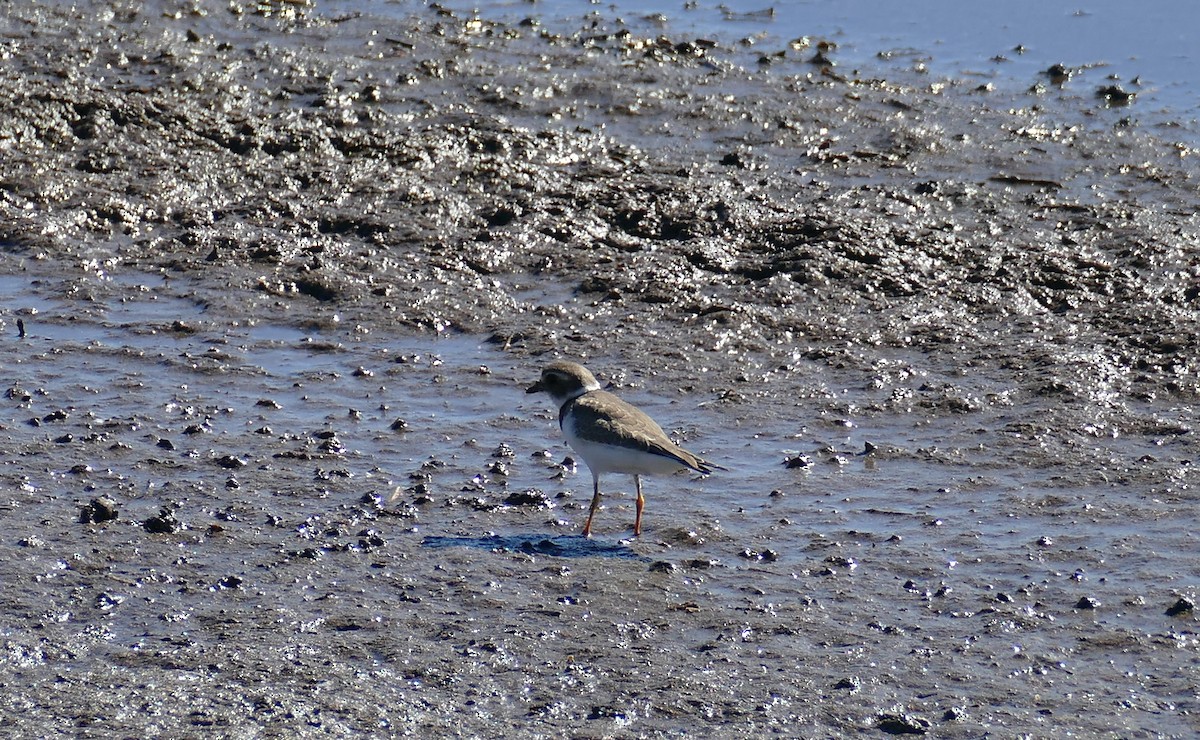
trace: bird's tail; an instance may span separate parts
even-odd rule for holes
[[[705,475],[711,474],[713,472],[718,470],[728,472],[728,468],[720,465],[700,458],[696,458],[696,465],[694,466],[697,471]]]

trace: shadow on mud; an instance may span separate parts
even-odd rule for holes
[[[439,548],[464,547],[500,552],[519,552],[568,558],[588,557],[643,558],[623,543],[599,541],[578,535],[562,536],[542,536],[537,534],[522,536],[452,537],[440,536],[428,536],[421,542],[424,547]]]

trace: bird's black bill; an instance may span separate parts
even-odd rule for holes
[[[543,392],[545,389],[540,380],[527,388],[526,393],[529,394]]]

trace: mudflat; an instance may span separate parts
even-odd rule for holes
[[[3,370],[0,562],[0,713],[15,736],[384,735],[511,737],[836,736],[853,734],[1194,736],[1197,726],[1195,466],[1200,270],[1196,152],[1184,129],[1139,124],[1135,101],[1046,79],[1015,95],[967,81],[844,70],[801,42],[759,52],[705,39],[636,34],[602,10],[570,28],[530,19],[509,23],[433,8],[382,17],[297,4],[112,3],[11,6],[0,21],[0,366]],[[522,391],[556,357],[576,359],[729,474],[649,479],[643,536],[632,539],[632,482],[613,475],[591,539],[580,538],[591,479],[561,441],[554,408]]]

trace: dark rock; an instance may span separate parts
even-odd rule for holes
[[[376,548],[383,547],[387,544],[387,540],[377,531],[373,529],[366,529],[358,532],[359,542],[359,548],[366,551]]]
[[[248,464],[243,460],[235,456],[230,455],[226,455],[217,459],[216,462],[220,467],[227,469],[237,469],[245,467]]]
[[[158,515],[149,518],[143,521],[143,527],[146,532],[153,534],[172,534],[177,532],[185,527],[176,517],[173,510],[165,506]]]
[[[787,469],[792,469],[806,468],[812,466],[812,460],[806,455],[800,454],[785,459],[784,464]]]
[[[750,548],[744,548],[740,554],[743,558],[765,562],[773,562],[779,559],[779,555],[776,551],[769,549],[765,549],[760,551]]]
[[[511,493],[504,501],[505,505],[512,506],[531,506],[541,508],[550,508],[552,504],[543,492],[535,489],[529,489],[524,491]]]
[[[1079,599],[1073,608],[1077,609],[1092,610],[1100,607],[1101,603],[1093,597],[1086,596]]]
[[[925,734],[931,726],[930,722],[924,719],[905,714],[886,714],[880,716],[877,721],[876,727],[883,732],[896,735],[905,734]]]
[[[1103,99],[1108,106],[1123,106],[1132,103],[1137,94],[1123,89],[1117,85],[1108,85],[1097,89],[1097,97]]]
[[[509,475],[509,470],[507,465],[503,461],[495,460],[488,465],[487,472],[490,474],[503,477]]]
[[[667,574],[677,572],[679,569],[676,564],[668,561],[656,561],[650,565],[648,569],[650,572]]]
[[[227,575],[215,583],[212,590],[225,590],[240,589],[244,583],[244,579],[237,575]]]
[[[1181,597],[1170,607],[1165,611],[1166,615],[1174,617],[1186,614],[1191,614],[1195,608],[1195,603],[1190,597]]]
[[[80,509],[80,523],[100,523],[117,519],[118,511],[116,501],[106,496],[95,497],[91,502]]]

